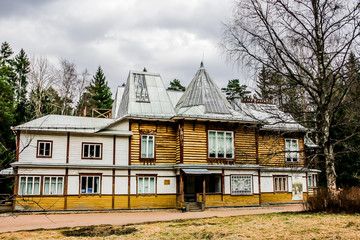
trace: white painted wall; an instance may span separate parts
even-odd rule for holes
[[[120,136],[116,137],[116,147],[115,164],[118,166],[127,166],[128,164],[129,150],[129,137],[118,137]]]
[[[57,175],[65,175],[65,169],[51,168],[24,168],[20,167],[18,170],[18,174],[33,175],[50,175],[48,176]]]
[[[115,194],[128,194],[128,171],[126,170],[116,170],[115,173],[116,177],[115,178]]]
[[[127,119],[125,119],[115,124],[110,127],[106,128],[108,130],[122,130],[129,131],[129,120]]]
[[[153,169],[151,170],[132,170],[131,173],[132,177],[131,178],[131,184],[130,188],[131,190],[131,194],[136,194],[136,175],[139,174],[156,174],[158,175],[157,180],[157,193],[160,194],[176,194],[176,175],[174,170],[157,170]],[[164,185],[164,180],[166,179],[170,180],[170,185]]]
[[[53,132],[53,133],[49,132],[45,133],[39,132],[29,132],[21,131],[20,138],[19,158],[19,162],[30,163],[30,162],[35,163],[66,163],[66,155],[67,137],[66,133],[57,133]],[[52,158],[37,158],[37,140],[48,140],[53,141],[53,147]]]
[[[225,186],[225,194],[231,194],[231,176],[228,175],[252,175],[253,177],[253,193],[255,194],[259,193],[258,183],[258,179],[257,174],[258,176],[258,171],[256,170],[225,170],[224,172],[225,176],[224,180]]]

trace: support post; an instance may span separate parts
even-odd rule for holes
[[[181,170],[180,171],[180,202],[184,202],[184,185],[183,174]]]
[[[202,192],[203,197],[202,198],[204,199],[202,199],[204,203],[206,201],[205,196],[206,198],[206,185],[205,181],[206,183],[205,179],[205,175],[203,175],[203,194]]]

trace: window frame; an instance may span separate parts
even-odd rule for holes
[[[299,145],[299,139],[295,138],[286,138],[284,139],[285,143],[285,162],[289,164],[295,164],[300,163]],[[286,146],[286,142],[289,141],[294,141],[292,140],[296,140],[297,145],[297,149],[296,151],[292,150],[287,150]],[[294,161],[293,159],[295,158],[291,158],[290,157],[291,161],[286,160],[288,159],[287,155],[288,153],[290,154],[295,152],[297,156],[296,159],[298,160]],[[291,147],[291,144],[290,145]]]
[[[157,178],[158,180],[157,174],[137,174],[136,177],[136,195],[153,195],[157,196]],[[139,178],[154,178],[154,193],[143,193],[145,192],[139,193]],[[149,182],[150,184],[150,179]]]
[[[318,188],[318,174],[308,174],[308,178],[307,180],[308,184],[308,188],[315,189],[313,188]],[[310,178],[312,178],[312,185],[310,185]]]
[[[288,180],[289,176],[285,175],[274,175],[273,178],[273,187],[274,193],[285,193],[289,192],[289,182]],[[277,190],[276,187],[276,178],[286,179],[285,180],[285,189],[283,190]]]
[[[230,195],[254,195],[254,186],[253,175],[249,174],[231,174],[230,177]],[[233,176],[250,177],[251,181],[251,192],[249,193],[233,193],[232,186],[232,178]]]
[[[37,140],[37,144],[36,157],[39,158],[52,158],[53,148],[53,141],[51,140]],[[39,154],[40,150],[40,143],[50,143],[50,155],[46,156],[47,155],[41,155]],[[44,152],[45,154],[45,150],[44,148]]]
[[[64,195],[64,188],[65,184],[64,183],[64,178],[65,180],[64,176],[43,176],[42,193],[42,195],[50,196],[59,195]],[[60,193],[56,192],[56,194],[52,194],[50,193],[51,185],[51,180],[52,178],[56,178],[56,190],[58,189],[57,187],[58,183],[58,179],[61,178],[62,178],[62,183],[61,190],[62,192]],[[45,178],[50,178],[49,185],[49,192],[47,195],[45,192]]]
[[[151,160],[155,160],[156,156],[156,146],[155,148],[156,142],[156,135],[154,134],[140,134],[140,150],[139,152],[140,156],[140,160],[147,160],[147,161]],[[149,140],[148,142],[149,136],[151,136],[153,137],[153,156],[152,158],[148,157],[143,157],[142,154],[142,149],[143,145],[142,140],[143,136],[147,136],[147,144],[146,142],[147,156],[148,154],[148,146]]]
[[[222,130],[218,130],[212,129],[207,131],[207,155],[208,159],[213,160],[221,160],[219,159],[234,160],[235,158],[235,141],[234,137],[235,135],[234,131]],[[210,132],[215,132],[215,138],[216,144],[215,149],[216,147],[215,154],[216,155],[218,155],[218,142],[217,133],[219,132],[223,132],[224,134],[224,157],[210,157]],[[231,133],[232,141],[232,145],[231,143],[232,149],[232,157],[230,158],[226,157],[226,133]]]
[[[79,176],[79,195],[101,195],[102,187],[102,174],[100,173],[80,173]],[[87,193],[89,192],[82,193],[82,177],[87,177],[88,180],[88,177],[94,177],[94,180],[95,178],[95,177],[99,177],[99,191],[95,193]],[[87,188],[85,189],[88,189],[88,185]],[[95,184],[95,180],[94,181]],[[88,181],[87,182],[88,184]]]
[[[86,142],[82,142],[81,155],[81,159],[99,160],[102,160],[103,154],[103,143]],[[94,145],[96,150],[96,145],[100,145],[100,156],[98,157],[86,157],[84,156],[84,152],[85,148],[84,145]]]
[[[41,195],[42,189],[41,190],[42,185],[41,180],[42,182],[42,177],[37,175],[35,176],[19,176],[18,193],[19,196],[36,196]],[[27,193],[27,190],[28,178],[33,178],[32,187],[32,192],[31,194]],[[25,192],[24,194],[20,194],[21,184],[21,178],[26,178],[25,183]],[[39,191],[38,193],[34,193],[34,188],[35,178],[39,178]]]

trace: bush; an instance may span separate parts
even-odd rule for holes
[[[305,210],[312,212],[317,212],[340,213],[350,213],[348,214],[356,213],[360,213],[360,187],[348,187],[350,188],[345,188],[334,193],[329,192],[326,188],[321,188],[317,189],[314,196],[310,196],[305,204],[304,203]]]

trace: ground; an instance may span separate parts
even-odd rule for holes
[[[138,224],[123,226],[77,227],[64,229],[50,230],[23,231],[10,233],[4,233],[0,234],[0,239],[77,239],[81,236],[85,239],[216,239],[220,238],[229,239],[360,239],[360,215],[324,214],[294,213],[274,213],[270,214],[248,215],[229,217],[215,217],[203,219],[193,219],[143,224]],[[98,235],[96,237],[89,237],[88,234]],[[113,234],[107,236],[101,233]]]

